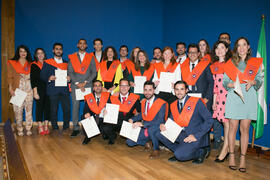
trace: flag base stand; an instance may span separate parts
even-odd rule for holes
[[[263,159],[267,159],[270,160],[270,150],[264,150],[260,147],[255,145],[254,146],[253,148],[251,144],[248,145],[247,153],[248,155],[255,156],[259,157]],[[239,150],[240,152],[240,147]]]

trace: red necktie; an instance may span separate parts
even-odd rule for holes
[[[148,129],[146,127],[144,133],[145,137],[148,137],[149,136],[148,131]],[[147,114],[148,114],[150,107],[150,102],[147,102]]]
[[[122,97],[122,104],[124,104],[126,100],[126,97]],[[124,111],[123,115],[126,116],[126,113]]]

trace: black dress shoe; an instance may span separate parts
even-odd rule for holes
[[[74,130],[70,136],[71,137],[75,137],[81,132],[78,130]]]
[[[102,134],[102,138],[105,140],[109,139],[107,135],[106,134]]]
[[[168,161],[173,162],[177,161],[176,157],[174,156],[173,156],[169,158]]]
[[[108,144],[111,145],[112,145],[116,142],[113,142],[116,140],[109,139],[109,140]]]
[[[82,143],[83,145],[87,145],[91,140],[90,138],[86,137],[85,138]]]
[[[208,154],[207,153],[207,149],[206,148],[201,150],[203,151],[201,154],[198,158],[192,161],[192,163],[197,164],[201,164],[205,161],[203,160],[206,159]]]
[[[204,150],[206,150],[205,159],[207,159],[210,155],[210,151],[211,151],[210,147],[208,147]]]

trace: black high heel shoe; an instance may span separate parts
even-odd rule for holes
[[[229,153],[227,153],[225,157],[221,160],[217,157],[219,157],[219,155],[216,157],[215,162],[219,163],[223,162],[228,159],[229,155]]]
[[[237,170],[237,167],[234,165],[229,165],[229,168],[232,170]],[[232,152],[229,152],[230,155],[234,155],[236,153]]]

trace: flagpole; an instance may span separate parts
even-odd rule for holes
[[[252,141],[251,148],[254,148],[255,134],[255,129],[253,126],[253,130]],[[263,13],[261,17],[262,21],[265,19],[265,15]]]

